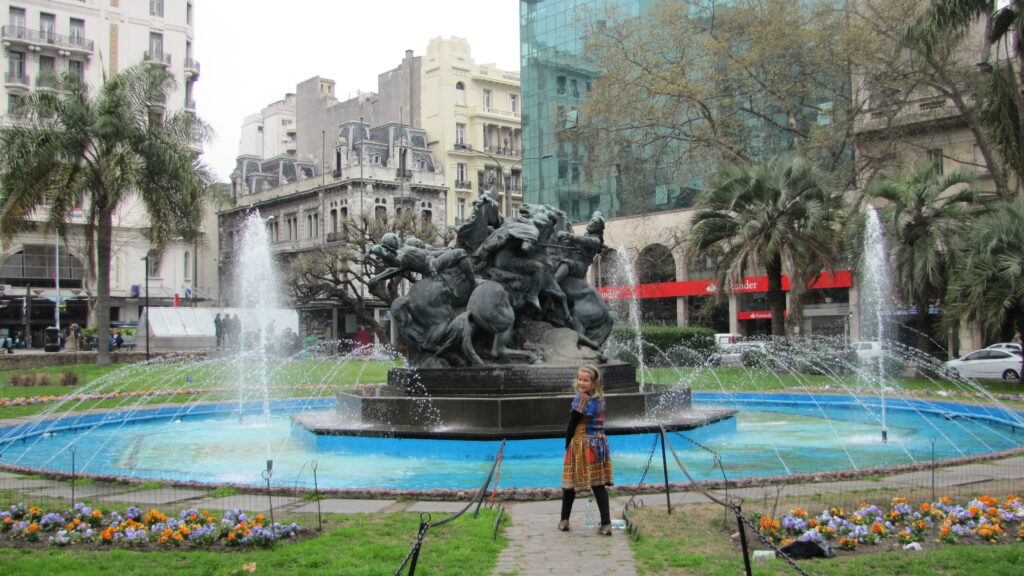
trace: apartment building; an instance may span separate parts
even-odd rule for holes
[[[0,123],[9,122],[9,112],[19,99],[33,91],[53,88],[56,76],[69,70],[79,75],[95,91],[106,77],[141,61],[172,70],[178,86],[167,102],[169,110],[196,110],[193,88],[200,75],[200,65],[193,55],[193,32],[195,0],[19,0],[0,2],[0,10],[8,15],[0,33],[7,65],[0,103]],[[75,216],[68,238],[59,238],[43,229],[44,214],[36,214],[39,223],[0,252],[0,330],[29,332],[40,339],[43,328],[56,323],[88,325],[88,298],[93,290],[86,272],[86,243],[80,229],[85,219]],[[146,237],[149,219],[141,205],[126,202],[115,216],[114,249],[111,278],[111,321],[136,322],[146,297],[146,285],[151,305],[171,305],[216,295],[216,276],[202,255],[203,246],[173,241],[162,257],[145,259],[150,249]]]

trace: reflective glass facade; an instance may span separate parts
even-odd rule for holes
[[[586,160],[597,143],[573,131],[581,117],[590,91],[601,71],[601,63],[588,58],[584,20],[599,21],[611,10],[619,17],[635,17],[647,13],[659,0],[521,0],[521,56],[524,202],[554,205],[567,212],[575,222],[585,221],[594,210],[600,210],[607,217],[619,217],[691,207],[696,192],[705,186],[707,177],[717,168],[717,159],[711,155],[670,161],[650,153],[601,155],[615,158],[604,165],[588,165]],[[791,147],[792,142],[786,132],[769,128],[772,122],[784,124],[792,119],[769,117],[768,121],[748,120],[737,140],[745,142],[752,158],[761,158]],[[825,93],[820,96],[819,108],[827,109],[834,94]],[[816,121],[802,118],[795,121]]]

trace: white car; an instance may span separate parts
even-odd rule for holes
[[[742,366],[742,355],[747,352],[754,351],[768,351],[768,342],[754,341],[749,342],[744,342],[736,343],[726,348],[721,355],[720,366]]]
[[[854,343],[852,347],[858,361],[862,362],[878,358],[883,354],[882,350],[881,343],[877,341],[863,341]]]
[[[954,360],[944,363],[944,372],[951,377],[965,377],[987,379],[1019,380],[1022,363],[1022,357],[1009,351],[994,349],[981,349]]]
[[[986,349],[993,349],[1000,350],[1021,354],[1022,349],[1021,344],[1012,342],[1006,342],[1002,343],[998,343],[987,346]]]

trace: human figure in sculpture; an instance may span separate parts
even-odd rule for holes
[[[603,242],[603,233],[605,226],[604,218],[600,212],[595,211],[586,226],[586,232],[583,236],[569,231],[556,231],[555,236],[556,240],[567,248],[563,258],[559,262],[554,274],[556,281],[560,283],[568,276],[584,279],[595,257],[608,247]]]
[[[545,263],[537,259],[534,249],[540,238],[540,230],[534,218],[525,206],[520,208],[520,213],[506,221],[485,240],[476,253],[475,256],[489,266],[527,277],[527,286],[526,301],[538,311],[542,310],[537,296],[542,288]],[[543,224],[547,224],[548,214],[541,213],[535,217]]]
[[[467,285],[470,291],[476,284],[476,274],[465,250],[458,248],[436,248],[415,237],[408,238],[404,244],[400,244],[397,234],[387,233],[382,236],[380,243],[371,248],[369,253],[391,267],[370,279],[368,283],[371,288],[381,281],[407,270],[419,273],[425,278],[435,278],[449,268],[458,267],[469,281]],[[461,291],[449,284],[450,290]],[[457,297],[469,296],[461,293]]]

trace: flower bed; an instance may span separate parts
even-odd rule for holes
[[[240,509],[225,512],[224,517],[217,517],[204,510],[191,509],[183,510],[175,517],[168,516],[155,509],[145,512],[132,506],[123,514],[113,511],[106,512],[77,503],[69,510],[61,512],[48,512],[39,507],[27,507],[23,504],[17,504],[0,513],[0,538],[24,542],[37,542],[57,546],[84,544],[94,544],[128,548],[149,547],[177,547],[181,546],[206,547],[217,545],[233,547],[269,547],[279,540],[295,537],[301,529],[295,522],[287,525],[276,523],[267,525],[263,515],[249,517]]]
[[[955,544],[964,540],[994,543],[1012,541],[1024,541],[1024,499],[1012,495],[1002,502],[994,498],[984,496],[970,501],[965,505],[956,505],[948,498],[942,498],[936,503],[924,503],[914,510],[905,498],[895,498],[886,510],[870,504],[863,504],[856,510],[848,512],[840,508],[830,508],[813,517],[800,508],[786,512],[778,519],[754,514],[754,521],[758,524],[760,533],[780,547],[797,540],[831,543],[844,550],[856,550],[859,546],[879,544],[883,541],[893,539],[905,548],[928,542]]]

